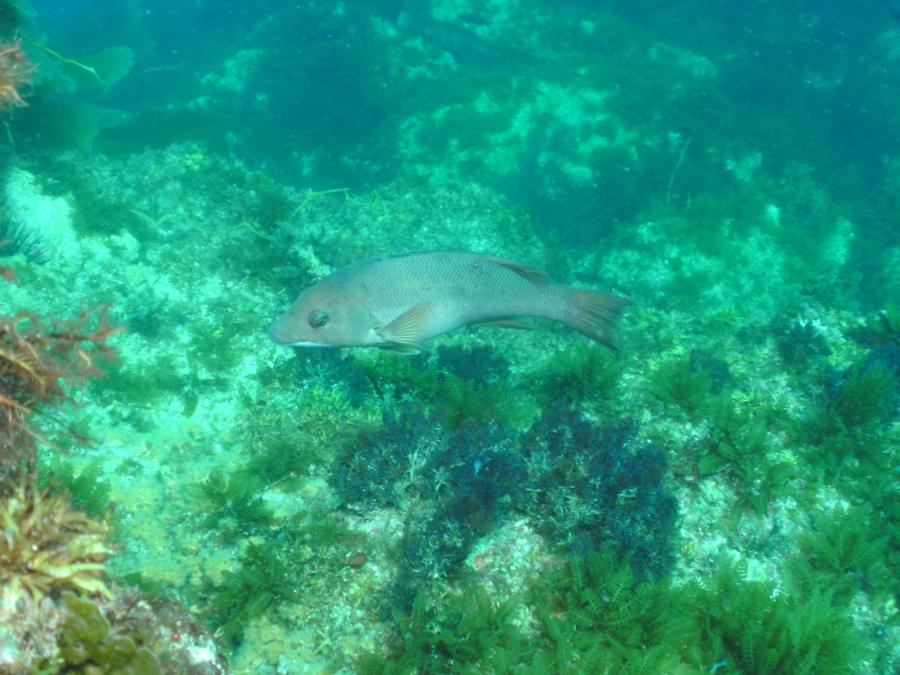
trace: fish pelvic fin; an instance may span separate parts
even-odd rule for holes
[[[572,313],[566,323],[576,330],[590,338],[618,352],[614,337],[615,329],[623,311],[632,301],[614,295],[585,290],[573,289]]]
[[[428,336],[427,327],[429,319],[429,314],[434,308],[433,302],[425,302],[412,307],[381,328],[376,330],[377,334],[386,342],[398,345],[415,346]]]
[[[494,327],[515,329],[524,330],[532,330],[533,326],[523,321],[515,319],[498,319],[479,322],[472,325],[479,327]]]
[[[376,345],[380,350],[404,356],[413,356],[421,353],[421,349],[414,345],[408,345],[397,343],[390,343],[392,344]]]

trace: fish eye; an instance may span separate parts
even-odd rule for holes
[[[308,317],[309,324],[314,328],[321,328],[329,321],[329,315],[324,310],[318,309],[311,312]]]

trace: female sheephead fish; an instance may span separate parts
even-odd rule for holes
[[[520,317],[536,317],[558,321],[613,349],[612,332],[627,300],[611,295],[574,288],[552,282],[543,271],[509,260],[469,252],[427,252],[395,255],[364,260],[339,269],[300,293],[287,312],[270,326],[269,335],[276,344],[299,346],[374,346],[401,352],[414,353],[424,341],[464,325],[476,324],[525,328],[529,326],[514,320]]]

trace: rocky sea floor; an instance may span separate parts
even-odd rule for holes
[[[868,401],[874,410],[842,413],[841,385],[882,345],[896,344],[896,314],[864,314],[840,296],[855,227],[839,219],[830,228],[816,272],[790,249],[784,202],[763,203],[740,224],[711,218],[701,236],[676,218],[649,220],[621,230],[599,249],[573,248],[540,239],[525,218],[496,194],[474,185],[428,186],[400,181],[370,193],[296,191],[188,145],[117,159],[64,154],[48,166],[13,166],[4,185],[6,218],[27,226],[42,256],[25,250],[7,261],[19,279],[1,288],[4,314],[26,309],[50,317],[70,317],[91,306],[109,304],[110,322],[127,330],[111,340],[120,361],[60,413],[83,439],[64,452],[45,445],[40,465],[86,500],[98,484],[111,504],[118,551],[106,563],[115,587],[137,586],[179,603],[212,628],[236,673],[346,671],[362,653],[382,650],[395,630],[383,604],[403,571],[396,555],[413,512],[427,501],[428,490],[385,501],[351,503],[334,479],[359,433],[379,427],[386,402],[416,398],[420,382],[405,378],[405,358],[370,350],[307,353],[273,346],[264,329],[302,286],[343,264],[373,253],[441,249],[486,251],[532,264],[573,285],[602,285],[633,300],[618,334],[622,353],[600,359],[597,373],[565,369],[575,353],[591,352],[582,337],[553,326],[527,332],[472,328],[438,339],[436,348],[488,349],[502,367],[500,411],[507,427],[523,433],[555,397],[570,396],[588,421],[632,419],[639,443],[653,443],[667,456],[666,487],[677,499],[679,517],[672,538],[674,583],[710,580],[724,558],[746,565],[746,577],[783,587],[792,555],[820,530],[819,519],[865,523],[878,549],[863,560],[836,561],[823,554],[817,573],[833,573],[846,596],[841,605],[874,647],[866,671],[887,673],[898,663],[895,582],[887,566],[896,559],[896,522],[874,498],[896,497],[896,485],[882,481],[867,495],[866,471],[897,465],[897,402]],[[462,568],[497,602],[520,594],[552,565],[557,551],[536,515],[511,508],[454,554],[453,572],[438,564],[420,584],[448,593]],[[831,410],[859,440],[848,449],[834,449],[810,430],[822,410]],[[433,352],[412,369],[434,367]],[[712,412],[706,398],[728,401]],[[255,585],[248,569],[269,578]],[[430,402],[441,409],[446,391]],[[86,474],[96,486],[75,483]]]

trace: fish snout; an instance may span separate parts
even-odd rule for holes
[[[278,345],[290,345],[298,340],[290,338],[290,331],[284,316],[282,316],[271,324],[267,330],[268,335],[273,342]]]

